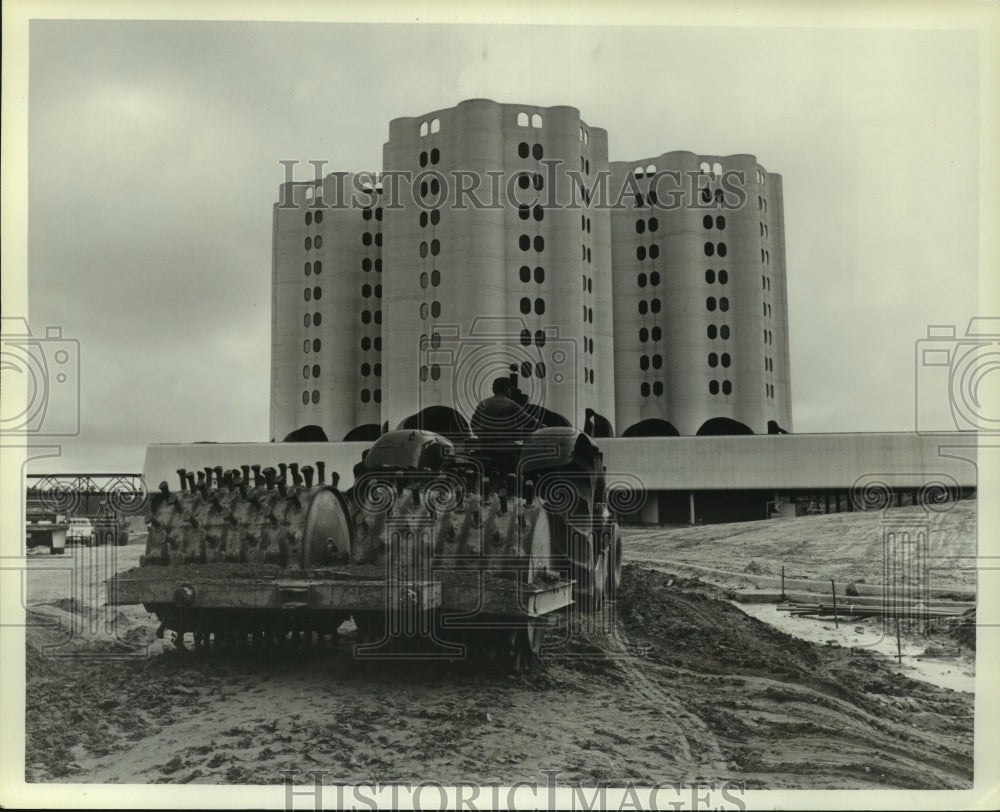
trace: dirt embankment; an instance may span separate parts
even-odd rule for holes
[[[58,650],[86,657],[42,656],[40,646],[60,639],[57,630],[28,629],[26,777],[34,781],[110,782],[281,783],[280,770],[327,770],[339,780],[544,781],[542,770],[557,769],[562,782],[738,781],[750,788],[838,789],[872,787],[955,788],[972,786],[972,696],[900,677],[889,662],[863,650],[816,645],[793,638],[744,614],[710,586],[629,564],[617,602],[609,604],[597,625],[575,623],[572,638],[559,642],[565,628],[553,630],[549,655],[526,674],[512,678],[484,663],[353,662],[349,642],[317,650],[181,653],[151,637],[156,625],[139,607],[120,616],[120,636],[132,644],[152,644],[148,655],[98,659],[95,654],[126,653],[123,648],[83,635]],[[71,615],[84,607],[69,605],[62,610]]]

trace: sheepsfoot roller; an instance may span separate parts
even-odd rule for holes
[[[142,604],[160,620],[159,636],[170,630],[181,647],[188,636],[195,647],[314,646],[337,640],[339,627],[350,618],[358,629],[353,655],[359,659],[458,658],[483,655],[506,662],[517,670],[539,653],[550,617],[570,607],[593,611],[617,584],[621,570],[621,532],[602,504],[603,474],[599,452],[588,437],[571,429],[542,429],[515,441],[467,437],[457,444],[429,431],[403,430],[384,433],[354,469],[355,485],[341,492],[336,473],[327,484],[323,462],[303,467],[179,470],[180,489],[172,491],[165,481],[150,503],[148,546],[139,566],[108,582],[109,604]]]

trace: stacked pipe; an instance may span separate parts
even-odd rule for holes
[[[315,467],[281,464],[278,469],[249,465],[227,470],[219,466],[193,471],[178,469],[179,490],[173,490],[163,481],[151,502],[146,553],[142,565],[168,565],[234,563],[261,563],[296,568],[345,562],[351,547],[346,502],[335,487],[324,484],[324,463],[318,462]],[[313,529],[306,539],[307,527]]]

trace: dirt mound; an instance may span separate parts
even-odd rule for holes
[[[624,567],[623,583],[618,596],[621,620],[629,634],[646,638],[658,645],[666,662],[714,673],[732,673],[735,669],[747,673],[757,673],[791,678],[804,676],[814,671],[819,662],[815,646],[779,631],[749,616],[727,602],[723,591],[695,579],[685,579],[630,564]]]

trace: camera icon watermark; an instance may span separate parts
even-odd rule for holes
[[[0,321],[0,374],[3,396],[0,408],[0,435],[23,434],[46,436],[76,436],[80,430],[80,349],[78,340],[63,337],[61,327],[47,327],[45,337],[33,336],[26,320],[18,317],[3,317]]]
[[[432,406],[448,406],[464,416],[474,416],[480,404],[496,392],[492,386],[500,378],[508,378],[513,399],[523,406],[554,412],[572,425],[577,419],[577,379],[579,360],[576,340],[559,336],[559,328],[552,326],[531,330],[521,318],[479,316],[474,318],[467,333],[458,325],[433,325],[430,334],[420,338],[418,365],[420,410]]]
[[[917,341],[915,347],[915,425],[918,432],[939,432],[947,429],[941,424],[948,414],[958,431],[1000,432],[1000,317],[972,317],[963,335],[958,337],[956,325],[928,325],[926,338]]]

